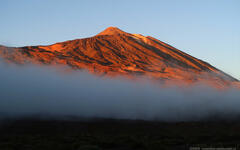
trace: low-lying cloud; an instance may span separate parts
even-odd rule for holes
[[[240,116],[240,92],[236,89],[230,89],[225,91],[221,91],[204,86],[197,86],[186,89],[180,89],[177,87],[162,88],[158,85],[146,80],[142,80],[138,82],[122,79],[109,79],[101,77],[97,77],[86,72],[82,72],[78,71],[69,73],[64,73],[58,70],[63,68],[42,67],[32,65],[22,66],[17,66],[0,63],[0,118],[25,117],[37,115],[46,117],[50,116],[55,118],[61,117],[72,116],[88,118],[95,118],[136,119],[166,121],[187,121],[207,119],[213,117],[218,117],[222,119],[227,119]]]

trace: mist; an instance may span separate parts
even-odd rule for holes
[[[2,62],[0,64],[0,119],[13,118],[22,118],[31,116],[50,117],[57,119],[72,117],[95,118],[129,119],[133,120],[170,121],[192,121],[205,120],[210,118],[231,119],[240,117],[240,93],[238,89],[217,90],[204,85],[193,86],[188,88],[172,87],[162,87],[158,84],[153,84],[153,82],[147,79],[132,80],[121,78],[115,78],[111,79],[104,77],[98,77],[83,71],[76,71],[66,72],[67,68],[63,67],[52,67],[32,65],[21,66],[6,64]]]

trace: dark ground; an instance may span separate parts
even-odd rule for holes
[[[187,150],[189,145],[199,144],[209,146],[232,147],[240,143],[240,121],[216,121],[171,123],[140,121],[119,120],[103,119],[74,121],[70,121],[25,119],[19,120],[8,120],[0,123],[0,150],[136,150],[165,150],[163,149],[172,150]]]

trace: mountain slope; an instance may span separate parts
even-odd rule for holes
[[[42,64],[62,64],[67,65],[75,69],[86,69],[93,73],[103,75],[111,76],[122,75],[130,77],[133,77],[137,75],[144,75],[166,83],[190,83],[202,82],[210,84],[216,87],[223,87],[238,83],[238,80],[230,76],[207,63],[191,56],[171,46],[152,37],[138,34],[133,34],[127,33],[115,27],[110,27],[93,37],[62,42],[47,46],[41,46],[9,47],[0,46],[0,56],[7,60],[7,61],[21,64],[28,63],[28,62]]]

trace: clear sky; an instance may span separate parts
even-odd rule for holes
[[[152,36],[198,58],[208,62],[213,65],[239,79],[240,77],[240,0],[148,0],[0,0],[0,44],[10,46],[41,45],[45,45],[68,40],[87,37],[95,35],[109,26],[116,26],[127,32]]]

